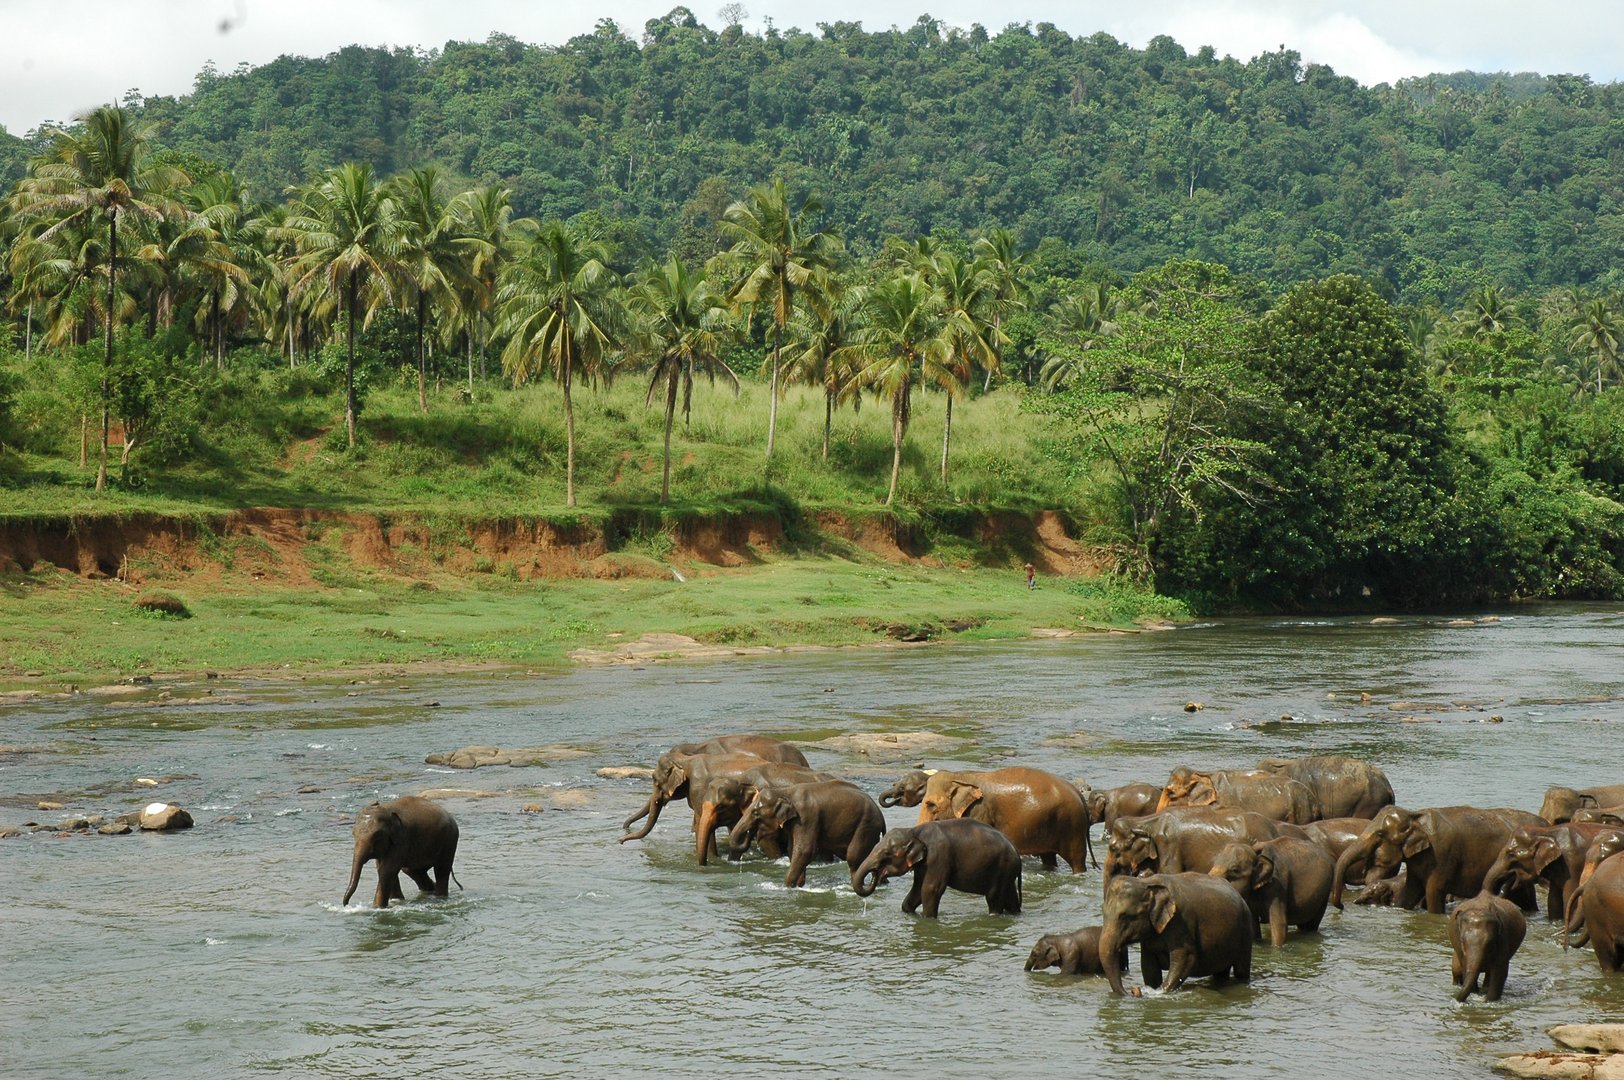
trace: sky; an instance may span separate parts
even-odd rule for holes
[[[206,61],[227,72],[243,62],[258,65],[286,53],[320,57],[349,44],[439,47],[449,40],[484,40],[495,30],[537,44],[561,44],[608,17],[636,38],[646,20],[669,13],[673,0],[322,0],[79,0],[66,10],[38,0],[0,0],[0,124],[16,135],[121,98],[132,88],[148,96],[185,94]],[[1132,3],[1085,0],[1017,0],[992,6],[960,0],[739,0],[747,13],[744,26],[756,32],[771,24],[815,31],[817,22],[858,21],[868,30],[910,26],[925,12],[952,26],[981,23],[993,34],[1009,23],[1049,22],[1077,37],[1103,31],[1136,48],[1158,34],[1170,35],[1192,53],[1205,44],[1243,60],[1283,45],[1369,85],[1411,76],[1461,70],[1588,74],[1597,82],[1624,79],[1624,23],[1613,0],[1146,0]],[[719,29],[721,0],[688,5],[700,22]]]

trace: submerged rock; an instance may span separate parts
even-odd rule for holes
[[[835,736],[808,745],[837,752],[862,755],[877,761],[891,762],[919,760],[925,751],[941,751],[951,749],[964,741],[960,738],[930,731],[889,733],[858,733]]]
[[[652,768],[641,766],[613,766],[596,769],[596,776],[612,779],[628,779],[651,780],[654,772]]]
[[[121,820],[117,820],[101,825],[96,831],[102,835],[125,835],[134,831],[132,827],[128,822]]]
[[[540,747],[518,748],[501,748],[493,746],[470,746],[448,752],[428,754],[425,758],[425,763],[461,769],[472,769],[490,766],[542,766],[554,761],[584,756],[586,751],[558,745]]]

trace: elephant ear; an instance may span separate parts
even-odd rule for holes
[[[1432,847],[1431,837],[1419,830],[1412,830],[1402,846],[1403,855],[1407,858],[1413,858]]]
[[[1216,790],[1216,782],[1212,774],[1192,772],[1187,797],[1187,805],[1198,806],[1215,805],[1219,799]]]
[[[779,796],[774,796],[762,809],[781,825],[799,820],[799,814],[794,804],[789,800]]]
[[[973,806],[983,798],[983,791],[979,786],[964,782],[956,782],[951,789],[950,803],[954,817],[963,818],[969,813]]]
[[[1533,862],[1536,872],[1542,872],[1562,854],[1558,846],[1553,840],[1546,837],[1540,837],[1533,843]]]
[[[905,867],[910,869],[927,861],[928,849],[922,839],[916,835],[910,838],[904,850]]]
[[[1164,886],[1151,886],[1152,902],[1150,913],[1152,924],[1157,933],[1163,933],[1176,915],[1178,909],[1170,891]]]
[[[1261,890],[1274,882],[1275,878],[1276,859],[1272,850],[1263,846],[1255,846],[1254,850],[1256,854],[1256,858],[1251,877],[1251,886],[1254,891]]]

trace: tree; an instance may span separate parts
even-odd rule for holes
[[[738,391],[738,377],[718,355],[727,334],[728,307],[724,298],[710,287],[703,271],[693,273],[675,256],[664,265],[650,263],[639,277],[632,298],[637,320],[635,335],[652,362],[650,380],[645,405],[651,404],[662,382],[665,388],[661,505],[669,501],[672,428],[680,390],[685,415],[689,407],[695,373],[702,370],[713,382],[719,373]]]
[[[566,474],[566,506],[576,506],[574,485],[575,439],[572,387],[577,372],[590,381],[599,375],[611,350],[617,347],[624,335],[625,313],[614,272],[608,268],[609,252],[599,240],[561,223],[553,222],[542,225],[535,237],[522,245],[506,269],[497,293],[498,329],[509,338],[502,357],[504,368],[518,384],[546,368],[559,380],[564,400],[567,447]]]
[[[1071,430],[1079,462],[1108,461],[1134,561],[1146,572],[1153,564],[1154,546],[1171,517],[1180,512],[1199,520],[1209,495],[1216,491],[1252,504],[1267,484],[1261,465],[1265,444],[1245,434],[1246,417],[1266,408],[1268,387],[1247,362],[1254,347],[1248,335],[1257,292],[1219,265],[1177,261],[1138,276],[1127,286],[1114,332],[1100,337],[1098,317],[1051,337],[1044,345],[1053,358],[1045,372],[1058,391],[1027,406],[1057,415]]]
[[[482,378],[485,361],[485,329],[496,294],[496,284],[503,267],[512,254],[513,223],[510,189],[499,186],[486,186],[463,193],[453,204],[461,233],[480,242],[472,251],[468,277],[461,281],[458,291],[459,302],[454,315],[464,330],[467,359],[467,390],[471,399],[474,385],[474,350],[477,337]]]
[[[940,294],[946,321],[943,328],[945,351],[939,384],[946,395],[940,474],[942,484],[947,484],[952,427],[952,407],[954,398],[964,396],[976,367],[984,368],[989,374],[998,367],[1003,337],[999,328],[997,302],[998,280],[985,260],[969,260],[944,251],[927,263],[926,275]]]
[[[840,243],[837,234],[813,228],[812,218],[824,209],[822,203],[810,195],[794,208],[782,179],[752,189],[745,198],[729,206],[725,213],[724,230],[736,240],[731,252],[743,267],[743,276],[731,293],[736,302],[767,309],[773,324],[773,345],[770,355],[770,388],[769,421],[766,455],[770,463],[774,449],[784,329],[792,316],[796,294],[830,268]]]
[[[852,344],[861,290],[853,287],[840,275],[832,273],[821,277],[815,289],[804,295],[805,300],[792,323],[792,339],[797,343],[784,367],[793,380],[822,389],[825,407],[821,457],[826,462],[829,457],[834,407],[849,397],[856,409],[862,400],[856,393],[855,372],[846,346]]]
[[[1032,252],[1019,250],[1014,234],[1005,228],[995,228],[976,241],[975,252],[991,282],[989,304],[992,320],[995,349],[991,364],[987,365],[983,391],[989,390],[992,377],[1001,364],[1002,323],[1009,314],[1024,307],[1031,272]]]
[[[403,283],[413,297],[416,328],[416,358],[420,412],[427,413],[425,328],[431,303],[454,298],[460,292],[466,296],[478,285],[474,262],[491,247],[487,240],[461,232],[465,217],[458,213],[457,201],[443,198],[439,170],[427,165],[397,177],[392,187],[401,212],[403,235],[399,271]]]
[[[402,253],[404,229],[396,202],[377,181],[369,165],[347,164],[331,171],[318,183],[301,193],[284,227],[296,238],[298,253],[294,260],[296,296],[313,290],[339,300],[347,323],[346,352],[346,427],[349,447],[355,446],[358,409],[355,388],[355,340],[358,317],[365,326],[390,295],[392,279]]]
[[[911,393],[921,382],[941,382],[950,377],[946,369],[950,351],[943,332],[945,319],[939,296],[918,273],[897,269],[866,290],[861,303],[862,321],[846,351],[855,364],[855,381],[891,402],[893,459],[885,505],[893,505],[899,481],[902,448],[911,415]]]
[[[19,183],[12,205],[23,215],[51,221],[38,238],[44,241],[99,215],[106,220],[104,333],[105,343],[100,390],[101,447],[95,490],[101,493],[106,487],[114,342],[118,312],[118,231],[120,216],[158,220],[174,208],[154,193],[173,189],[187,179],[179,169],[148,163],[154,132],[153,125],[139,122],[129,110],[107,105],[81,116],[78,130],[53,130],[49,149],[34,164],[30,176]],[[81,258],[79,272],[89,274],[92,264]]]
[[[1570,347],[1577,352],[1587,354],[1593,363],[1596,379],[1596,394],[1602,393],[1604,375],[1611,373],[1616,379],[1620,371],[1620,345],[1624,338],[1624,326],[1614,308],[1604,298],[1595,298],[1588,301],[1575,316],[1571,325]]]

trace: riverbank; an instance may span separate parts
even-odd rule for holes
[[[301,547],[302,573],[272,562],[264,546],[246,542],[225,559],[189,553],[139,559],[139,570],[78,573],[45,563],[0,578],[0,691],[52,693],[169,673],[354,673],[379,664],[445,672],[490,666],[534,667],[589,662],[642,663],[802,648],[1074,635],[1172,622],[1185,616],[1181,605],[1103,577],[1040,575],[1037,589],[1028,590],[1020,569],[881,557],[856,548],[847,555],[795,555],[765,548],[740,565],[727,566],[621,551],[597,556],[603,576],[520,576],[515,570],[392,562],[352,558],[334,530]],[[177,600],[184,615],[136,606],[157,593]]]

